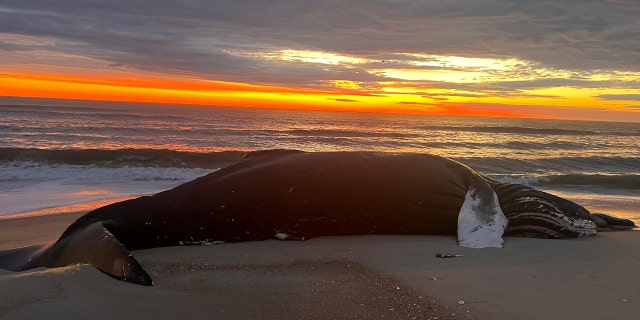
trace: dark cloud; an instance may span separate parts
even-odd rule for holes
[[[439,93],[432,93],[428,95],[423,95],[424,98],[436,98],[444,96],[448,96],[465,97],[480,97],[484,96],[482,94],[466,93],[449,93],[447,94],[443,93],[437,94]]]
[[[296,83],[302,86],[322,86],[326,80],[343,78],[358,81],[374,81],[382,78],[363,71],[365,67],[382,68],[413,67],[402,64],[402,53],[420,53],[468,56],[497,56],[514,57],[537,63],[541,67],[583,71],[609,69],[615,70],[640,71],[640,27],[638,23],[638,10],[633,1],[568,0],[564,1],[466,0],[413,1],[393,0],[314,1],[298,0],[248,1],[226,0],[185,0],[181,1],[153,0],[116,1],[90,0],[49,1],[45,0],[5,0],[0,5],[0,29],[5,34],[51,38],[54,45],[39,48],[52,52],[81,55],[106,61],[108,65],[121,66],[144,70],[194,73],[213,79],[240,80],[258,83]],[[280,49],[317,50],[362,57],[379,62],[356,67],[315,65],[298,61],[263,60],[253,56],[233,54],[238,51],[271,51]],[[29,50],[36,46],[3,42],[0,34],[0,50]],[[547,84],[560,83],[568,79],[543,79]],[[502,84],[510,88],[523,83]]]
[[[449,99],[441,96],[443,95],[424,95],[421,97],[426,98],[436,101],[445,101]]]
[[[428,106],[432,106],[433,104],[426,103],[414,102],[400,101],[402,102],[398,102],[395,104],[402,105],[417,105]]]
[[[640,94],[607,94],[603,95],[599,95],[598,98],[604,100],[623,100],[636,101],[640,101]]]
[[[325,99],[341,102],[361,102],[358,100],[350,99],[340,98],[327,98]]]
[[[0,6],[0,30],[10,33],[32,36],[45,36],[74,44],[63,47],[57,47],[54,51],[63,51],[75,54],[82,54],[137,68],[151,70],[181,70],[185,72],[211,73],[246,73],[262,66],[256,61],[227,54],[223,50],[244,44],[254,45],[253,38],[240,35],[234,38],[232,33],[218,32],[212,26],[213,21],[201,20],[206,13],[178,1],[164,3],[157,1],[137,1],[116,3],[92,1],[70,1],[63,4],[47,1],[11,2]],[[9,3],[13,4],[12,8],[7,8]]]
[[[498,83],[494,83],[491,87],[495,89],[510,90],[518,89],[523,90],[529,89],[528,90],[543,88],[557,87],[566,86],[588,88],[598,88],[615,86],[620,88],[627,87],[632,88],[635,84],[619,80],[607,80],[597,81],[582,79],[559,78],[551,77],[549,78],[545,78],[528,80],[514,81],[505,81]]]

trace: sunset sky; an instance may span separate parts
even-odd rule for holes
[[[155,102],[184,104],[350,111],[534,117],[627,121],[640,121],[640,0],[565,0],[561,1],[457,0],[364,0],[342,1],[274,0],[270,1],[206,0],[59,1],[39,0],[2,0],[0,4],[0,96]]]

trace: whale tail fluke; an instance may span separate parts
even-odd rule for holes
[[[127,248],[99,221],[84,228],[62,237],[56,242],[52,244],[28,247],[0,252],[0,268],[15,271],[21,271],[39,267],[60,267],[81,264],[88,264],[94,266],[103,272],[118,279],[137,284],[149,286],[153,286],[153,281],[147,273],[131,254]]]
[[[608,230],[631,230],[637,228],[635,224],[632,220],[614,217],[607,214],[601,213],[591,213],[591,219],[596,225],[599,231]]]

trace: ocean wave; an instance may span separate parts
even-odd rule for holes
[[[245,152],[241,151],[227,151],[203,153],[178,151],[162,149],[128,149],[106,150],[94,149],[64,150],[31,149],[13,148],[0,148],[0,161],[7,162],[36,163],[81,165],[91,165],[113,167],[160,167],[183,168],[219,168],[241,160]]]
[[[391,131],[375,131],[377,132],[346,129],[291,129],[289,130],[278,131],[272,130],[272,132],[286,134],[294,136],[302,136],[331,137],[380,137],[403,138],[420,136],[416,133],[406,133]]]
[[[600,189],[633,190],[640,190],[640,175],[636,174],[555,174],[557,175],[537,176],[505,176],[495,175],[490,177],[500,182],[507,183],[513,183],[522,184],[534,187],[552,188],[595,187]]]
[[[617,189],[640,190],[640,175],[634,174],[612,175],[614,174],[566,174],[564,175],[556,175],[547,177],[541,180],[539,184],[542,186],[547,186],[551,187],[556,186],[596,186],[611,189]]]
[[[54,181],[64,181],[68,184],[84,183],[95,184],[106,183],[110,181],[147,182],[165,182],[191,180],[217,169],[195,168],[157,167],[134,167],[130,166],[108,167],[96,165],[56,164],[48,164],[28,162],[14,162],[12,163],[0,163],[0,181],[7,184],[1,187],[10,189],[9,184],[19,187],[23,185]]]
[[[627,175],[640,175],[640,157],[614,157],[599,156],[595,157],[562,157],[535,159],[518,159],[506,157],[460,157],[455,159],[482,173],[490,175],[493,174],[503,174],[508,175],[526,173],[533,175],[580,174],[596,175],[600,174]]]
[[[601,132],[594,130],[563,129],[559,128],[539,128],[527,127],[505,126],[421,126],[416,128],[418,129],[428,131],[445,131],[466,132],[489,133],[496,133],[528,135],[572,136],[583,136],[600,135],[604,134],[612,136],[640,136],[640,131],[613,131]]]
[[[468,132],[491,133],[504,133],[527,134],[552,135],[595,135],[599,134],[598,132],[589,130],[562,129],[554,128],[537,128],[525,127],[503,126],[430,126],[425,127],[421,127],[421,129],[429,131],[447,131]]]
[[[190,151],[180,151],[168,149],[67,149],[63,150],[55,149],[23,148],[0,148],[0,162],[31,162],[35,163],[113,166],[164,167],[187,168],[216,168],[240,161],[247,151],[262,150],[255,145],[253,149],[237,150],[230,149],[219,151],[206,152]],[[539,175],[562,174],[640,174],[640,157],[599,156],[593,157],[517,158],[503,156],[487,157],[470,157],[461,156],[452,158],[463,163],[484,174],[503,174],[508,175],[526,173]],[[317,141],[334,142],[337,138],[342,146],[351,146],[354,151],[359,149],[358,141],[345,138],[338,138],[314,135],[308,139],[302,139],[287,143],[289,147],[304,150],[308,143]],[[450,148],[452,144],[448,143],[428,143],[428,147],[441,148]],[[469,145],[459,143],[458,148]],[[384,144],[382,139],[379,143]]]

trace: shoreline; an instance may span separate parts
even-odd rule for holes
[[[0,250],[4,250],[30,246],[57,240],[67,227],[78,218],[87,213],[83,211],[69,212],[56,214],[33,216],[28,216],[17,218],[0,220]]]
[[[0,220],[18,219],[32,217],[41,216],[58,215],[83,212],[85,213],[100,207],[114,203],[139,197],[144,195],[133,195],[131,196],[127,196],[96,200],[86,201],[68,205],[56,206],[34,210],[0,215]]]

